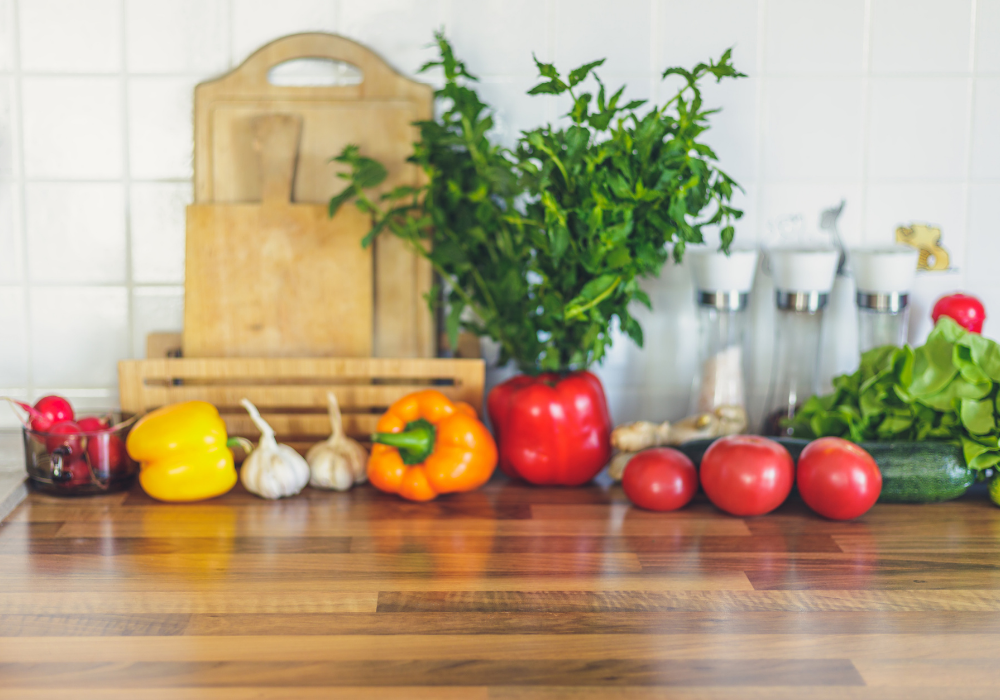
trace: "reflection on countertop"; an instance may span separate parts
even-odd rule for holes
[[[23,500],[26,495],[24,458],[20,433],[16,431],[0,431],[0,521],[4,518]]]

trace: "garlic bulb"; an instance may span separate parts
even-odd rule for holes
[[[248,491],[266,499],[276,499],[297,494],[307,485],[310,474],[308,464],[293,448],[276,442],[274,430],[263,419],[254,405],[245,398],[240,402],[248,412],[253,422],[262,433],[257,448],[246,458],[241,469],[240,478],[243,485]]]
[[[363,483],[367,478],[366,468],[368,453],[358,442],[345,436],[343,429],[342,418],[337,400],[333,392],[327,392],[328,407],[332,433],[328,439],[311,447],[306,456],[311,473],[310,486],[345,491],[357,483]]]

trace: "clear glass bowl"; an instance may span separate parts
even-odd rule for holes
[[[129,457],[125,448],[126,438],[132,422],[121,427],[102,431],[89,431],[72,434],[46,433],[24,428],[22,432],[25,451],[26,469],[32,486],[38,490],[57,495],[72,496],[98,494],[122,490],[130,487],[139,471],[138,464]],[[121,417],[111,414],[116,422]]]

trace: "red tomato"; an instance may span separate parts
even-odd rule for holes
[[[746,435],[734,435],[717,439],[706,451],[700,466],[701,486],[712,503],[721,510],[736,516],[753,516],[768,513],[781,505],[790,493],[794,479],[794,462],[786,449],[778,443],[763,437]]]
[[[678,509],[689,503],[697,491],[698,483],[698,475],[693,463],[687,456],[677,450],[668,448],[655,448],[642,451],[633,457],[628,463],[623,474],[622,483],[625,494],[636,506],[655,511],[669,511]]]
[[[810,508],[820,515],[833,520],[846,520],[858,517],[866,512],[876,503],[882,489],[882,475],[875,461],[864,449],[853,443],[838,437],[823,437],[808,444],[799,457],[797,472],[798,489],[803,499]]]
[[[986,315],[984,307],[978,299],[970,295],[958,293],[942,297],[935,303],[932,312],[932,319],[935,324],[942,315],[950,317],[961,326],[974,333],[981,333],[982,328]]]

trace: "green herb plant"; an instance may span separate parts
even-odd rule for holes
[[[733,238],[732,222],[743,214],[730,205],[736,183],[718,167],[716,154],[700,139],[714,110],[705,108],[699,86],[704,78],[739,78],[727,50],[717,63],[699,64],[691,71],[671,67],[662,76],[680,76],[683,86],[663,105],[639,114],[646,101],[622,102],[624,87],[609,95],[595,71],[604,61],[589,63],[563,75],[552,65],[535,60],[542,81],[529,94],[567,95],[572,102],[568,125],[547,125],[522,133],[510,151],[490,141],[492,114],[469,84],[475,81],[441,33],[436,34],[440,57],[422,68],[442,67],[446,83],[435,93],[442,107],[438,119],[416,123],[421,135],[409,160],[422,168],[426,184],[420,187],[398,187],[377,197],[368,192],[385,181],[386,169],[351,145],[333,159],[351,169],[339,175],[350,184],[329,202],[331,216],[350,199],[373,220],[365,245],[386,231],[403,239],[429,260],[445,285],[448,310],[445,325],[453,347],[461,328],[499,342],[501,364],[513,359],[522,371],[567,371],[601,361],[611,341],[612,319],[639,345],[643,342],[642,329],[629,310],[633,301],[651,306],[639,279],[657,275],[668,257],[671,242],[675,259],[680,260],[687,244],[704,243],[702,227],[719,226],[723,248],[727,250]],[[597,93],[581,91],[589,76],[593,78]],[[428,300],[436,304],[438,290]]]
[[[978,334],[968,332],[948,317],[942,316],[924,344],[918,348],[887,346],[875,348],[862,355],[859,369],[855,373],[834,378],[834,393],[809,398],[790,422],[794,437],[840,436],[857,442],[876,440],[947,441],[962,445],[966,462],[971,469],[983,470],[1000,464],[1000,345]]]

